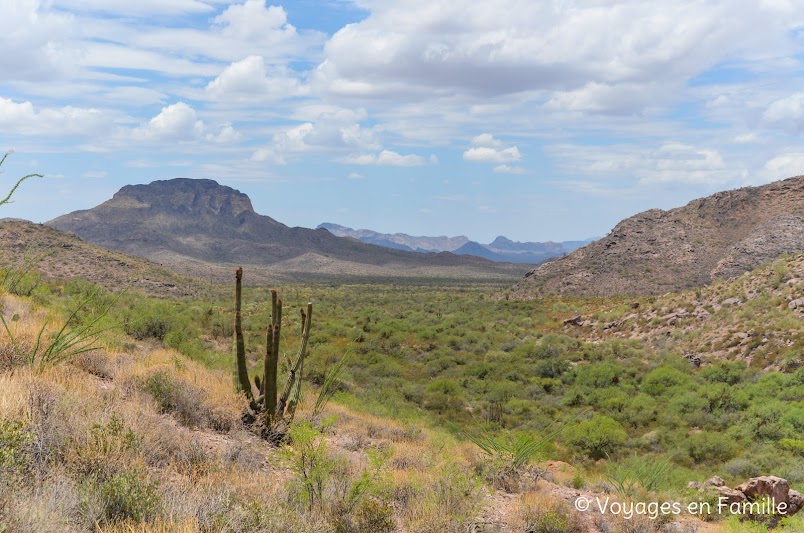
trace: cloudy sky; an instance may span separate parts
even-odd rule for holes
[[[804,173],[804,4],[795,0],[720,1],[494,0],[299,0],[275,5],[257,0],[4,0],[0,28],[0,151],[14,149],[0,176],[0,193],[6,193],[14,178],[33,171],[47,176],[21,186],[15,202],[0,214],[40,221],[100,203],[125,184],[180,177],[211,178],[250,194],[257,211],[290,225],[313,227],[324,221],[380,231],[468,236],[486,243],[500,233],[516,240],[567,240],[603,235],[620,219],[651,207],[670,208],[719,190],[763,183]]]

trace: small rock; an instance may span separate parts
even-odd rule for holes
[[[794,490],[789,490],[788,495],[788,504],[790,505],[789,514],[790,515],[794,514],[801,510],[804,506],[804,495]]]
[[[788,305],[789,308],[794,310],[800,308],[804,308],[804,298],[800,298],[790,302]]]
[[[722,305],[727,306],[735,306],[740,304],[741,302],[739,298],[734,297],[726,299],[722,303]]]
[[[714,476],[704,482],[704,486],[707,487],[721,487],[725,486],[725,481],[721,478],[718,476]]]
[[[744,502],[747,499],[745,494],[741,491],[724,486],[713,486],[708,489],[718,493],[725,498],[728,504]]]

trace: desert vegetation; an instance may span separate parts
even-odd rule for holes
[[[572,510],[573,494],[598,494],[626,500],[688,501],[703,497],[686,486],[718,474],[731,486],[755,475],[777,475],[799,489],[804,483],[804,368],[801,364],[801,317],[771,292],[796,279],[797,257],[784,258],[755,272],[756,312],[723,314],[723,321],[757,322],[777,340],[762,352],[768,365],[741,358],[739,353],[704,359],[698,367],[682,356],[702,330],[656,339],[620,337],[622,326],[594,339],[563,322],[577,313],[607,322],[630,312],[630,299],[553,298],[518,303],[497,298],[501,288],[493,285],[283,285],[281,317],[277,317],[276,294],[263,287],[242,287],[242,359],[252,403],[265,393],[266,333],[279,323],[283,349],[275,351],[279,391],[301,353],[305,353],[297,410],[282,439],[269,442],[242,421],[250,399],[233,385],[235,323],[231,285],[209,286],[191,297],[155,298],[135,289],[111,291],[80,278],[54,282],[32,268],[6,264],[0,275],[0,317],[0,531],[131,531],[465,531],[471,527],[511,531],[670,531],[664,522],[591,517]],[[721,531],[754,531],[757,526],[716,515],[678,521],[676,531],[698,531],[707,519]],[[778,531],[801,531],[801,516],[781,521]],[[309,301],[316,306],[315,326],[303,335]],[[723,298],[744,289],[738,284],[712,287]],[[323,408],[316,400],[325,382],[330,402]],[[668,295],[674,304],[696,294]],[[662,307],[663,299],[640,304]]]

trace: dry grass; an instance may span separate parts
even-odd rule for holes
[[[481,507],[484,493],[471,468],[471,449],[440,433],[357,412],[331,402],[324,414],[337,420],[325,433],[327,471],[323,504],[313,509],[301,504],[290,458],[296,451],[293,445],[281,453],[243,428],[240,419],[246,402],[234,392],[230,374],[211,370],[170,350],[145,350],[124,354],[100,350],[75,358],[70,363],[33,369],[12,361],[0,375],[0,431],[13,432],[15,447],[0,465],[0,531],[312,531],[466,531]],[[4,311],[21,315],[11,327],[23,344],[35,339],[42,324],[52,318],[46,311],[36,310],[23,299],[0,294]],[[355,500],[349,496],[370,470],[369,451],[386,458],[370,477],[369,488]],[[307,394],[296,419],[312,419],[313,394]],[[6,335],[0,337],[0,354],[13,350]]]

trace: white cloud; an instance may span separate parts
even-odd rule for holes
[[[277,100],[294,96],[300,94],[301,84],[293,76],[287,68],[275,68],[270,74],[266,69],[263,57],[252,55],[242,60],[231,64],[216,78],[207,85],[206,89],[208,93],[217,99],[229,102],[253,102]]]
[[[367,117],[365,110],[360,109],[356,110],[330,106],[310,106],[297,111],[298,118],[310,119],[308,121],[272,135],[272,144],[258,150],[253,157],[263,158],[284,163],[288,157],[301,153],[317,153],[378,150],[381,146],[373,129],[361,127],[360,122]]]
[[[507,165],[508,164],[503,164],[494,167],[493,171],[496,173],[521,174],[527,173],[526,169],[522,167]]]
[[[664,102],[676,87],[671,84],[658,84],[644,83],[640,84],[628,83],[610,84],[606,83],[590,82],[580,89],[557,92],[545,105],[549,109],[577,112],[612,114],[632,114],[650,106],[655,102]]]
[[[499,147],[503,146],[500,140],[494,138],[490,133],[484,133],[476,136],[472,139],[472,144],[476,146]]]
[[[571,1],[550,3],[521,0],[431,2],[427,0],[372,1],[365,4],[372,12],[363,21],[345,26],[326,43],[326,59],[316,70],[316,80],[331,93],[349,96],[427,98],[456,93],[488,97],[531,91],[558,92],[553,104],[578,110],[632,109],[653,103],[639,88],[681,87],[691,77],[724,58],[749,51],[754,58],[777,53],[787,37],[783,36],[801,21],[801,14],[764,2],[746,2],[737,6],[725,0],[706,2],[683,0],[676,2]]]
[[[0,25],[1,42],[0,67],[4,81],[21,80],[40,81],[57,79],[71,72],[79,51],[75,43],[77,36],[74,17],[67,13],[45,9],[40,0],[4,0]]]
[[[370,154],[354,155],[343,158],[342,162],[350,164],[363,165],[394,166],[407,167],[424,165],[426,161],[423,157],[414,154],[404,155],[388,150],[383,150],[378,154]]]
[[[206,139],[217,143],[226,144],[237,142],[243,137],[231,124],[224,124],[217,136],[208,132]]]
[[[57,108],[44,108],[38,109],[29,101],[18,103],[12,100],[0,97],[0,125],[6,134],[31,135],[48,135],[52,136],[73,135],[89,136],[103,133],[111,128],[112,122],[110,115],[98,109],[68,106]]]
[[[146,123],[135,130],[133,134],[136,139],[145,140],[161,140],[190,141],[198,139],[204,135],[206,128],[203,121],[199,119],[195,110],[184,102],[179,102],[162,108],[161,112]]]
[[[768,181],[773,181],[783,179],[790,177],[804,175],[804,152],[788,152],[776,156],[767,161],[762,168],[761,176]]]
[[[768,106],[763,115],[763,121],[766,125],[779,128],[793,134],[799,134],[804,128],[804,92],[799,92],[775,101]]]
[[[753,133],[747,133],[743,134],[737,135],[731,139],[736,144],[752,144],[756,143],[761,142],[760,138],[757,134]]]
[[[352,180],[361,180],[365,178],[365,176],[356,172],[351,172],[347,177],[347,179]]]
[[[581,177],[592,176],[616,180],[636,179],[642,184],[671,183],[679,183],[709,185],[743,184],[747,177],[747,170],[739,164],[728,164],[719,151],[708,147],[698,147],[676,142],[667,142],[652,150],[639,145],[578,146],[574,145],[560,145],[548,147],[546,151],[551,154],[566,174]],[[588,181],[576,179],[573,183],[580,184],[581,190]]]
[[[463,158],[469,161],[495,163],[515,162],[521,160],[521,155],[517,147],[513,146],[505,149],[497,149],[490,147],[474,147],[467,150],[463,153]]]
[[[256,162],[266,162],[279,165],[286,165],[286,160],[282,156],[278,154],[270,147],[264,147],[258,149],[251,154],[250,160]]]
[[[517,146],[504,147],[501,141],[494,138],[491,134],[485,133],[472,138],[472,144],[475,146],[464,151],[463,158],[468,161],[501,164],[515,162],[519,161],[522,157]]]

